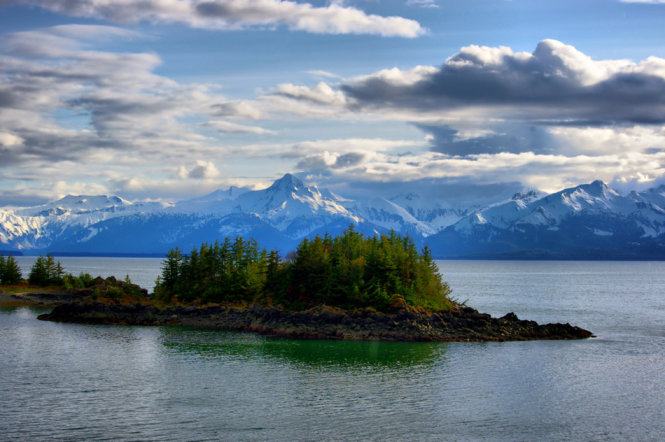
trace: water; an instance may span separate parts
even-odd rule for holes
[[[665,429],[665,263],[587,262],[444,262],[439,263],[457,298],[493,315],[514,311],[522,318],[569,321],[591,329],[599,336],[594,340],[572,341],[460,344],[348,342],[275,340],[252,335],[170,327],[86,326],[35,321],[36,312],[24,308],[0,313],[0,439],[227,439],[236,440],[293,439],[456,440],[481,439],[504,440],[662,440]],[[88,258],[65,258],[62,262],[70,272],[99,268],[122,277],[127,273],[137,281],[152,281],[159,270],[159,260]]]

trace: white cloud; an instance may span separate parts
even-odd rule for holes
[[[87,0],[69,0],[65,2],[46,0],[15,0],[10,3],[37,6],[57,13],[80,17],[102,19],[120,23],[150,22],[155,23],[178,23],[197,28],[229,30],[249,28],[270,28],[281,26],[294,30],[323,34],[369,34],[396,37],[413,38],[423,34],[424,30],[417,21],[395,16],[390,17],[368,14],[356,8],[335,3],[319,7],[310,4],[284,0]]]
[[[439,7],[438,3],[434,0],[407,0],[406,4],[409,6],[424,8],[429,9],[438,9]]]
[[[439,66],[417,66],[411,69],[391,68],[344,80],[337,85],[320,82],[314,86],[290,84],[277,87],[265,100],[275,100],[275,106],[287,107],[285,103],[294,103],[290,108],[297,115],[313,118],[364,119],[411,122],[424,130],[430,137],[433,149],[457,155],[502,152],[527,152],[581,154],[604,154],[620,149],[643,150],[665,146],[660,129],[665,123],[665,58],[650,57],[638,62],[627,60],[595,60],[574,47],[554,40],[542,40],[533,52],[518,52],[506,47],[466,46]]]
[[[81,159],[95,150],[115,149],[133,153],[178,155],[183,151],[194,152],[209,149],[216,142],[201,132],[201,125],[221,117],[235,119],[234,123],[226,123],[226,132],[255,134],[268,132],[258,127],[243,125],[242,119],[262,119],[262,112],[250,101],[231,101],[216,93],[217,86],[205,84],[182,84],[153,72],[162,61],[155,53],[100,52],[89,48],[99,38],[126,36],[124,30],[107,26],[69,25],[5,35],[0,46],[0,70],[4,73],[0,80],[0,128],[23,142],[13,144],[12,152],[4,158],[0,167],[27,161],[33,163]],[[59,117],[64,112],[75,124],[64,124]]]
[[[227,121],[219,120],[211,120],[204,125],[213,128],[218,131],[224,133],[240,133],[260,135],[274,135],[276,132],[257,126],[245,125],[237,123]]]
[[[221,175],[215,164],[211,161],[197,160],[195,164],[189,168],[185,166],[180,166],[177,173],[180,178],[185,179],[192,179],[207,180],[217,178]]]
[[[647,177],[652,180],[665,174],[665,152],[652,154],[640,153],[614,154],[597,156],[583,155],[568,156],[564,155],[542,155],[531,152],[519,153],[480,154],[463,157],[456,157],[434,152],[423,152],[410,154],[396,155],[384,153],[374,153],[366,155],[359,161],[346,165],[337,163],[336,157],[325,153],[316,157],[311,157],[301,164],[304,168],[311,167],[314,173],[319,173],[324,168],[338,180],[345,182],[372,181],[380,182],[415,181],[425,178],[437,179],[470,180],[477,184],[512,182],[518,181],[526,186],[547,191],[555,191],[565,187],[596,179],[602,179],[608,182],[631,179],[636,176]]]
[[[665,59],[650,57],[638,63],[628,60],[595,60],[573,47],[554,40],[542,40],[532,53],[514,51],[506,47],[467,46],[440,66],[420,66],[407,70],[395,68],[387,69],[343,81],[338,87],[322,82],[312,86],[289,84],[280,85],[271,95],[294,101],[346,111],[356,111],[382,113],[402,119],[410,113],[413,119],[483,120],[498,119],[553,124],[579,125],[620,124],[649,124],[665,122]]]
[[[9,132],[0,131],[0,146],[7,148],[11,148],[22,145],[24,141],[21,137]]]
[[[336,79],[340,78],[340,76],[334,73],[324,70],[310,70],[305,72],[315,77],[334,79]]]

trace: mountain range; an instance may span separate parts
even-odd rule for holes
[[[162,255],[173,246],[188,250],[204,241],[211,241],[239,235],[256,239],[262,246],[288,253],[303,238],[325,233],[337,234],[351,225],[364,234],[388,233],[392,230],[411,237],[419,246],[428,245],[436,258],[577,259],[665,259],[665,186],[621,195],[600,180],[548,194],[532,191],[517,193],[511,198],[480,207],[471,203],[466,207],[447,204],[445,199],[411,193],[384,198],[347,199],[328,190],[307,185],[294,175],[286,174],[266,189],[256,190],[235,187],[221,189],[204,196],[172,203],[128,201],[117,196],[67,196],[56,201],[33,207],[0,207],[0,249],[7,253],[28,253],[123,255]]]

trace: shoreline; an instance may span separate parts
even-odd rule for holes
[[[229,331],[250,332],[268,336],[299,339],[466,342],[492,342],[538,340],[562,340],[583,339],[594,337],[590,331],[568,324],[538,324],[534,321],[521,320],[512,312],[498,319],[479,312],[472,308],[462,306],[451,311],[436,313],[429,313],[401,310],[389,313],[382,313],[371,309],[347,310],[326,306],[318,306],[304,311],[292,311],[256,305],[247,307],[212,305],[200,307],[188,306],[173,306],[161,308],[148,304],[110,304],[93,302],[89,303],[65,303],[55,306],[52,312],[40,315],[39,320],[70,323],[156,326],[163,325],[179,325]]]
[[[80,299],[80,295],[59,289],[39,288],[25,288],[15,289],[7,291],[0,288],[0,308],[37,307],[52,307],[67,303],[75,302]]]

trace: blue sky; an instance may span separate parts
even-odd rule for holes
[[[179,199],[229,185],[262,186],[285,172],[297,172],[312,182],[348,191],[380,188],[387,194],[430,179],[438,185],[506,185],[551,191],[599,177],[623,189],[659,184],[665,173],[665,131],[663,125],[665,62],[665,4],[613,1],[433,1],[281,2],[277,0],[156,0],[145,2],[106,0],[76,0],[63,5],[37,0],[0,1],[0,72],[0,187],[0,204],[28,204],[72,193],[117,193],[130,198]],[[450,56],[467,64],[446,64]],[[497,87],[516,90],[498,94]]]

